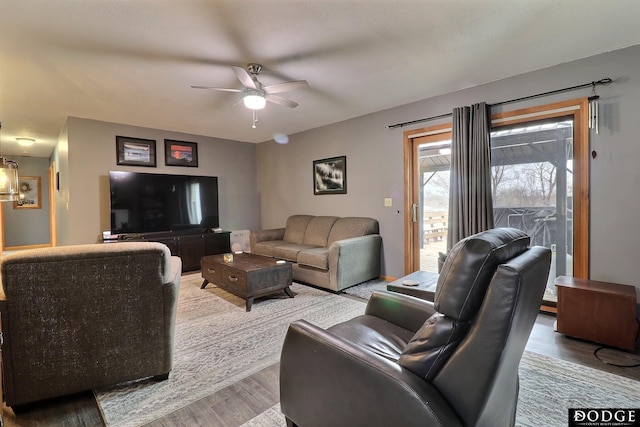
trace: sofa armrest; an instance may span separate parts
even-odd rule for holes
[[[176,256],[171,256],[169,263],[169,274],[167,275],[168,279],[167,283],[175,283],[179,284],[181,275],[182,265],[182,261],[180,257]]]
[[[165,342],[166,350],[164,356],[164,364],[166,372],[171,371],[173,364],[173,356],[175,348],[175,326],[179,293],[181,278],[182,263],[181,258],[174,256],[170,256],[168,280],[163,286],[164,308],[164,319]]]
[[[3,318],[6,314],[8,307],[8,303],[6,299],[6,295],[5,295],[3,290],[1,288],[0,291],[0,328],[6,321],[7,320]],[[2,345],[2,340],[0,340],[0,346]],[[1,348],[0,347],[0,352],[1,352]],[[0,331],[1,333],[1,328]],[[1,363],[0,366],[1,368]]]
[[[372,315],[387,321],[410,331],[417,332],[427,319],[437,312],[435,309],[432,302],[420,299],[415,297],[394,292],[384,291],[376,291],[372,295],[368,302],[366,309],[365,314]]]
[[[352,285],[368,280],[379,277],[380,271],[381,235],[376,234],[367,235],[335,241],[329,245],[329,269],[332,275],[331,279],[337,286],[336,290],[340,290]]]
[[[280,364],[280,398],[282,413],[296,424],[335,425],[355,425],[456,426],[462,425],[454,412],[435,387],[401,366],[397,363],[347,341],[301,319],[292,323],[287,332],[283,346]],[[356,400],[364,404],[355,405]]]
[[[255,230],[250,230],[250,246],[253,252],[255,244],[264,241],[283,240],[285,231],[285,228],[276,228],[278,229]]]

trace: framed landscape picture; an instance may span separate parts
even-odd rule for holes
[[[120,136],[116,136],[117,165],[156,167],[156,141],[152,140]]]
[[[165,139],[165,164],[168,166],[177,166],[198,167],[198,158],[197,143],[180,141]]]
[[[20,196],[19,200],[13,202],[15,209],[40,209],[42,201],[41,182],[41,178],[32,176],[19,176],[19,186]]]
[[[336,194],[347,194],[346,167],[346,156],[335,157],[313,161],[313,182],[315,195]]]

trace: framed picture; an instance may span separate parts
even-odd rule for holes
[[[14,209],[40,209],[42,196],[41,189],[41,178],[32,176],[19,176],[19,200],[14,201]]]
[[[152,140],[120,136],[116,136],[117,165],[156,167],[156,141]]]
[[[313,175],[314,195],[335,194],[347,194],[346,167],[346,156],[341,156],[332,158],[317,160],[313,161]]]
[[[177,166],[198,167],[198,160],[197,143],[180,141],[165,139],[165,164],[168,166]]]

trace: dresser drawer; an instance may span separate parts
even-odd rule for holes
[[[247,279],[246,272],[233,269],[223,266],[222,268],[220,282],[223,285],[230,286],[242,289],[246,289]]]
[[[221,281],[222,273],[222,267],[218,264],[211,262],[202,261],[201,265],[201,269],[202,277],[209,281],[213,283],[218,283]]]

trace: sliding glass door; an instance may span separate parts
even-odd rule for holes
[[[429,142],[418,144],[419,177],[418,188],[419,200],[417,212],[418,218],[417,224],[419,228],[419,270],[438,273],[438,262],[439,254],[446,254],[449,199],[451,139],[440,136]]]
[[[491,148],[492,180],[495,225],[519,228],[531,235],[533,244],[551,248],[553,259],[545,296],[545,304],[552,312],[556,301],[554,279],[561,274],[588,279],[589,229],[589,157],[586,100],[575,100],[540,107],[500,114],[492,116]],[[449,187],[451,125],[447,124],[405,132],[405,198],[406,202],[405,241],[405,270],[407,274],[417,270],[438,272],[438,255],[446,252]]]
[[[545,294],[545,301],[553,303],[557,301],[554,279],[560,275],[572,275],[573,253],[573,138],[573,121],[570,116],[498,128],[491,133],[492,184],[495,227],[514,227],[524,231],[531,236],[532,244],[546,247],[552,249],[552,264]]]

